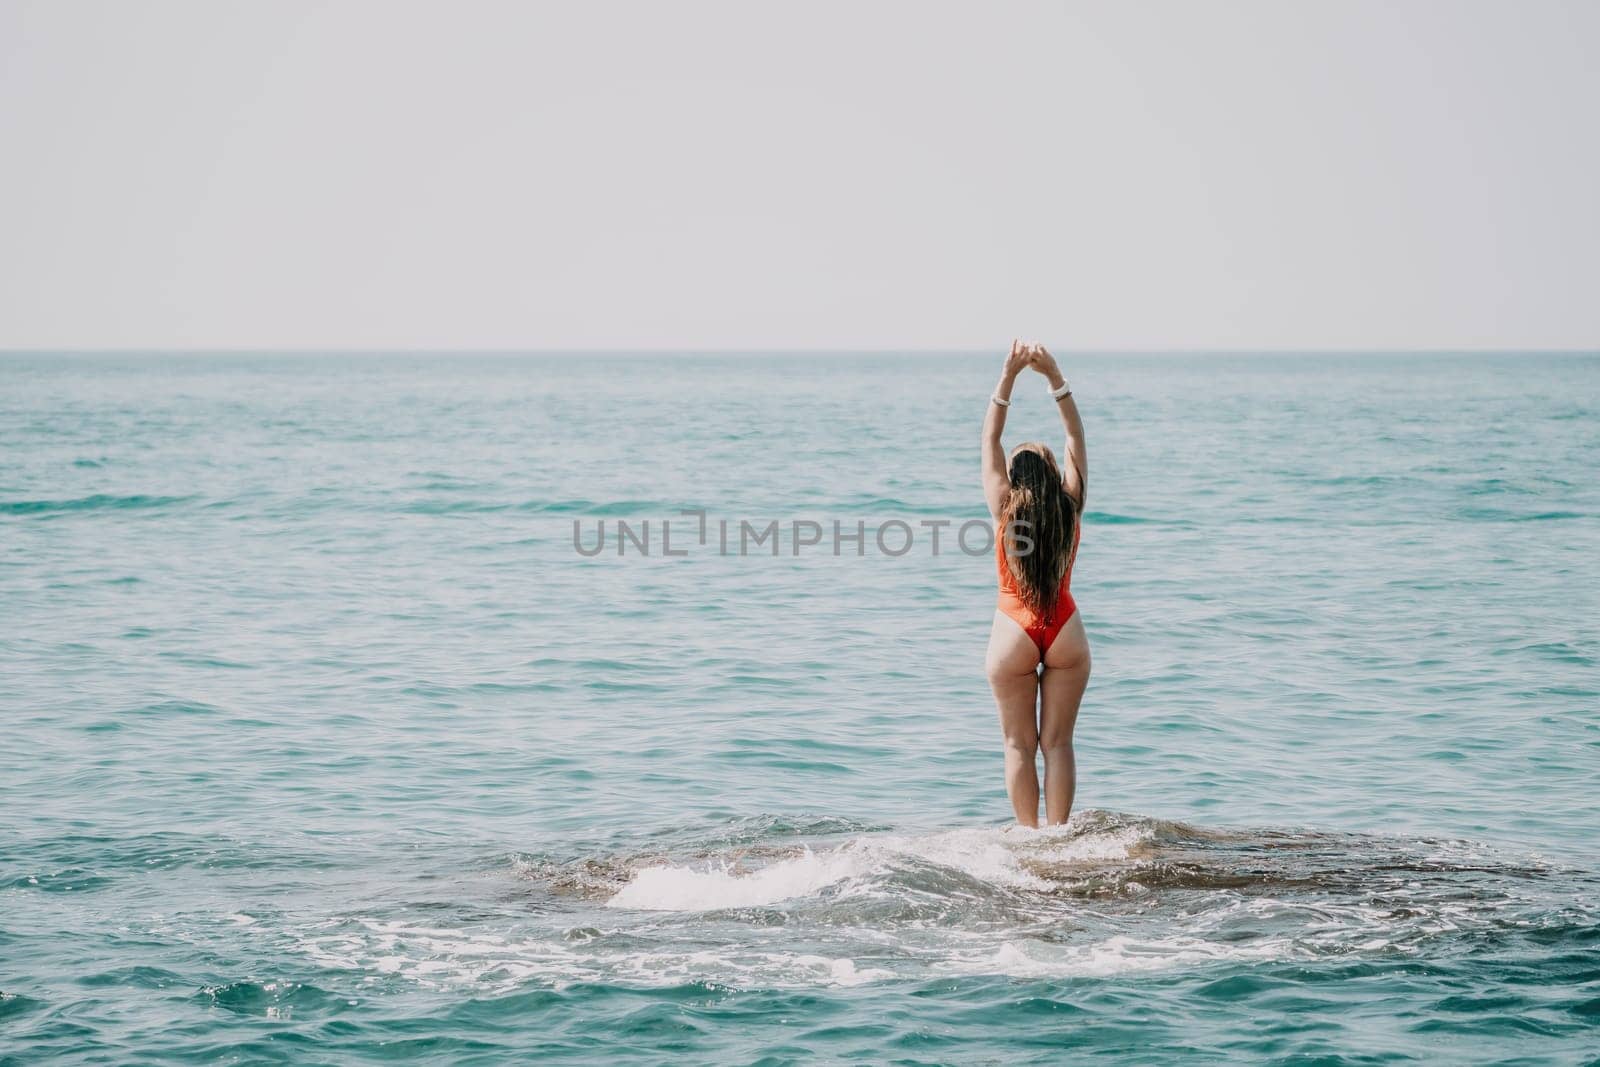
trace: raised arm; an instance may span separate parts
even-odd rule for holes
[[[1081,513],[1084,505],[1087,474],[1087,456],[1083,425],[1071,392],[1067,391],[1056,403],[1064,425],[1066,437],[1063,461],[1063,481],[1066,492],[1076,500]],[[1053,392],[1064,388],[1066,381],[1055,360],[1042,345],[1032,349],[1034,367],[1046,376]]]
[[[1006,418],[1007,406],[995,400],[1009,402],[1013,384],[1018,374],[1030,364],[1031,350],[1014,339],[1011,351],[1006,360],[998,383],[988,403],[983,426],[983,436],[981,448],[982,476],[985,498],[992,517],[998,520],[1002,503],[1010,486],[1001,438]]]

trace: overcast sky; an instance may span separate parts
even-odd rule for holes
[[[1600,348],[1600,3],[1465,0],[1220,3],[726,3],[80,2],[0,3],[0,347],[501,348],[992,347],[1019,333],[1071,348]]]

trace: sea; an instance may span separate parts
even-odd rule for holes
[[[42,1063],[1125,1063],[1588,1063],[1600,1054],[1600,355],[1579,353],[1057,353],[1087,428],[1088,507],[1073,585],[1094,661],[1076,732],[1078,798],[1065,828],[1012,826],[996,713],[983,672],[996,580],[979,473],[980,426],[1003,357],[995,353],[10,353],[0,357],[0,1064]],[[1006,441],[1062,442],[1043,378],[1024,377],[1015,390]]]

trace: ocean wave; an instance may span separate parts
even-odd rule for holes
[[[10,873],[0,877],[0,889],[79,893],[115,886],[121,881],[148,878],[152,873],[184,869],[224,871],[321,870],[336,867],[341,860],[334,854],[319,854],[266,841],[251,841],[220,835],[169,831],[127,835],[75,834],[17,840],[8,847]]]
[[[197,500],[197,496],[123,495],[96,494],[74,499],[0,500],[0,515],[43,515],[72,512],[120,511],[164,508]]]
[[[45,1007],[45,1003],[38,999],[15,993],[0,991],[0,1021],[8,1020]]]
[[[261,981],[246,979],[202,988],[196,996],[205,1004],[243,1015],[257,1015],[272,1019],[290,1019],[301,1013],[323,1016],[357,1005],[356,999],[342,997],[310,984],[289,980],[271,980]]]
[[[1517,879],[1542,877],[1546,869],[1536,860],[1513,861],[1475,843],[1266,829],[1238,831],[1208,829],[1172,821],[1091,810],[1077,813],[1069,826],[1034,830],[1015,827],[965,828],[916,834],[831,828],[828,837],[800,842],[746,835],[694,842],[691,836],[664,843],[661,851],[564,862],[518,857],[518,873],[562,893],[600,899],[610,909],[692,913],[824,901],[835,904],[895,890],[971,900],[974,885],[993,895],[1025,894],[1040,902],[1114,897],[1133,898],[1164,890],[1254,891],[1371,888],[1383,880],[1447,880],[1478,874]]]
[[[774,863],[749,873],[740,873],[725,862],[715,868],[703,870],[694,867],[667,865],[643,869],[608,902],[608,906],[647,910],[702,911],[772,904],[812,894],[847,879],[867,873],[871,868],[867,856],[841,851],[819,856],[807,849],[799,856]]]
[[[1080,833],[1063,830],[963,829],[917,836],[893,834],[857,837],[819,854],[804,846],[798,853],[751,870],[722,858],[707,864],[663,864],[641,868],[608,900],[608,907],[666,911],[710,911],[773,904],[810,896],[849,881],[914,872],[920,868],[953,872],[989,886],[1044,891],[1053,883],[1036,871],[1045,867],[1059,868],[1085,862],[1127,859],[1153,832],[1150,826],[1122,825]]]

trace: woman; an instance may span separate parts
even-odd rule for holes
[[[995,521],[999,596],[987,653],[986,670],[997,703],[1004,740],[1006,786],[1019,824],[1037,827],[1040,788],[1034,759],[1041,746],[1044,752],[1046,822],[1052,825],[1067,822],[1076,788],[1072,735],[1091,666],[1086,633],[1069,588],[1083,510],[1087,468],[1083,427],[1069,388],[1052,356],[1041,346],[1014,344],[985,416],[982,450],[983,483],[989,510]],[[1006,461],[1000,440],[1015,378],[1029,367],[1045,376],[1065,427],[1065,467],[1059,466],[1049,448],[1040,443],[1021,443]]]

